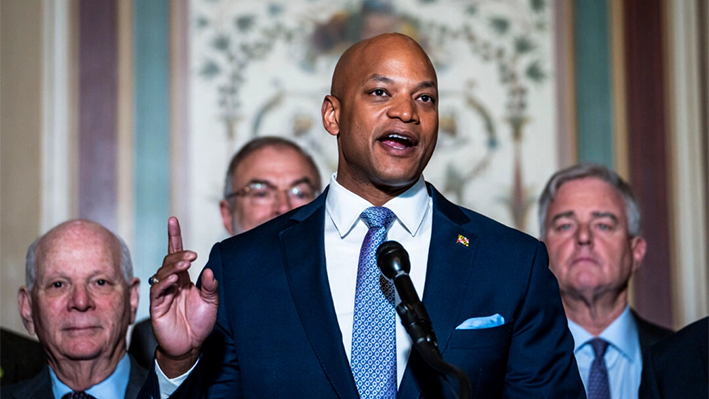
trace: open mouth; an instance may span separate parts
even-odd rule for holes
[[[392,133],[382,136],[379,140],[380,142],[395,149],[404,150],[408,148],[416,146],[417,142],[410,136],[396,133]]]

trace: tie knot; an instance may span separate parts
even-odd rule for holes
[[[369,229],[383,227],[388,228],[395,218],[395,214],[389,209],[385,207],[369,207],[362,212],[360,216],[363,221]]]
[[[75,391],[68,393],[63,396],[62,399],[95,399],[95,397],[82,391],[78,392]]]
[[[595,338],[589,341],[593,349],[595,358],[603,357],[607,348],[609,344],[609,342],[608,342],[603,339],[599,338]]]

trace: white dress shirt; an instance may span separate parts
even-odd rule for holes
[[[606,328],[598,337],[609,342],[604,358],[609,376],[610,395],[612,399],[638,399],[638,391],[641,379],[642,365],[642,355],[639,340],[637,327],[628,306],[623,313]],[[574,339],[574,352],[580,374],[584,386],[588,391],[588,383],[591,365],[594,359],[594,353],[589,341],[596,337],[574,322],[568,319],[568,325]]]
[[[350,359],[351,352],[355,289],[360,250],[368,229],[359,216],[367,208],[373,205],[340,185],[333,174],[330,183],[326,201],[326,214],[324,242],[328,279],[347,357]],[[408,251],[411,262],[410,277],[420,298],[423,294],[427,267],[428,251],[431,239],[432,217],[432,201],[422,176],[416,184],[404,193],[383,205],[394,212],[396,218],[388,231],[386,239],[398,241]],[[401,382],[412,343],[397,314],[396,330],[397,356],[397,384]],[[396,304],[400,301],[397,293]]]
[[[326,209],[324,241],[327,274],[336,314],[343,339],[343,344],[349,361],[351,352],[355,289],[360,249],[368,229],[359,217],[362,211],[373,205],[345,188],[336,182],[336,172],[331,178],[326,200]],[[410,278],[420,298],[423,294],[432,226],[432,201],[422,175],[415,184],[405,192],[384,205],[395,213],[396,217],[388,232],[386,239],[398,241],[408,252],[411,262]],[[396,332],[397,354],[397,385],[401,382],[412,344],[397,314]],[[194,368],[181,376],[171,379],[164,375],[155,359],[156,370],[162,398],[166,398],[174,392]],[[396,303],[400,301],[397,294]]]

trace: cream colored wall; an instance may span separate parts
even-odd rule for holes
[[[709,293],[707,289],[707,267],[708,257],[706,245],[707,241],[707,212],[702,161],[707,155],[702,147],[701,116],[701,88],[696,84],[700,79],[699,27],[697,23],[698,1],[672,0],[667,6],[668,72],[668,88],[669,130],[668,153],[670,161],[671,207],[673,263],[673,280],[675,328],[680,328],[709,314]]]
[[[24,260],[26,248],[40,234],[41,202],[41,123],[42,10],[42,2],[38,0],[12,0],[0,2],[0,216],[0,268],[0,325],[21,332],[25,332],[17,312],[17,290],[24,282]]]

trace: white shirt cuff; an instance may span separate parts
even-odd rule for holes
[[[156,358],[155,361],[155,368],[158,380],[159,387],[160,391],[160,395],[162,399],[167,399],[184,381],[194,369],[199,361],[199,357],[196,363],[185,373],[181,375],[174,378],[168,378],[161,369]]]

